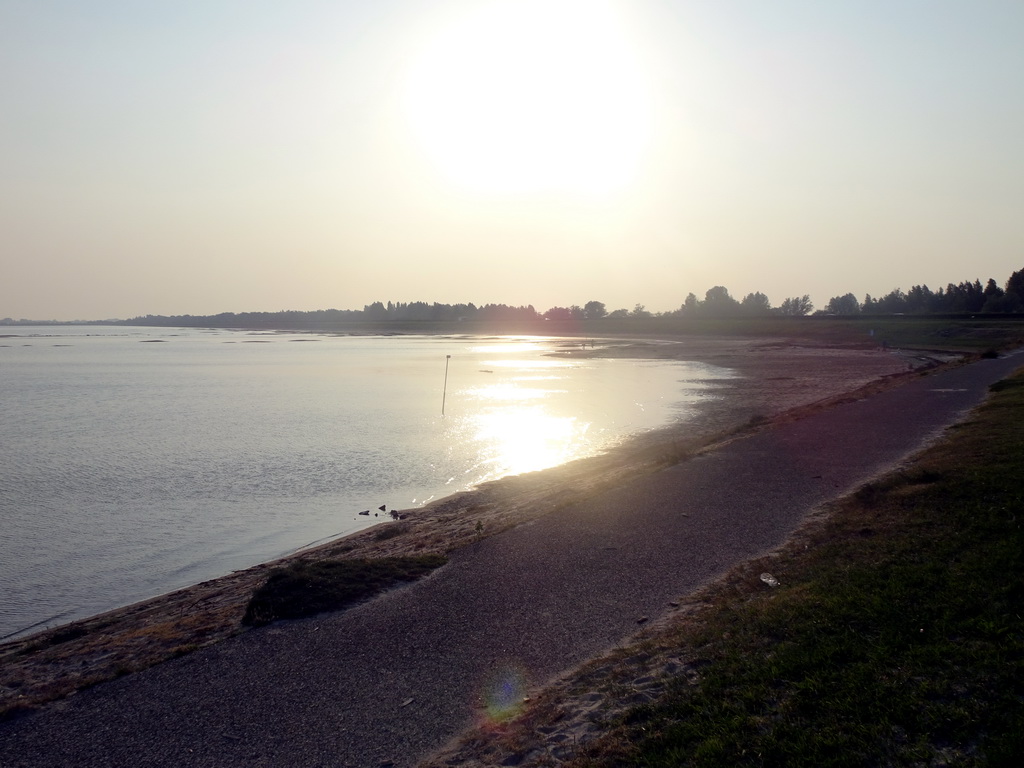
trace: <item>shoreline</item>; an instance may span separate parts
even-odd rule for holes
[[[387,522],[263,564],[85,619],[0,644],[0,717],[32,709],[96,683],[134,672],[249,630],[239,623],[250,596],[272,567],[300,559],[376,557],[447,552],[557,510],[559,506],[584,499],[631,477],[663,468],[755,428],[899,383],[906,377],[962,356],[862,347],[832,347],[801,340],[731,338],[710,340],[685,338],[671,341],[612,339],[600,350],[569,349],[554,354],[567,357],[608,356],[642,359],[676,359],[708,363],[737,371],[739,378],[712,381],[712,392],[722,393],[702,405],[695,418],[638,435],[606,453],[547,470],[507,477],[408,511],[400,522]]]

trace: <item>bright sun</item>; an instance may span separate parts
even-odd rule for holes
[[[406,114],[418,145],[437,169],[457,183],[476,191],[606,194],[623,188],[635,175],[648,138],[650,101],[638,54],[610,3],[599,0],[497,0],[479,5],[442,25],[414,57],[405,93]]]

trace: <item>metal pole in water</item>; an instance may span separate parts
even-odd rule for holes
[[[446,355],[446,361],[444,383],[442,403],[442,416],[444,415],[445,411],[446,390],[448,370],[448,366],[451,355]]]

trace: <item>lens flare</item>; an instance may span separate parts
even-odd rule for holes
[[[525,681],[525,676],[520,669],[513,667],[504,667],[495,671],[488,679],[485,685],[483,696],[486,718],[489,723],[496,724],[504,722],[515,716],[522,710],[526,686]]]

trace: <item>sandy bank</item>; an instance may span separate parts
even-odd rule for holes
[[[607,454],[546,471],[507,478],[413,511],[401,522],[385,524],[293,556],[310,558],[367,557],[449,551],[482,535],[491,535],[579,500],[637,474],[653,471],[742,431],[777,418],[796,418],[802,409],[822,407],[859,390],[889,386],[918,368],[942,361],[938,356],[861,348],[829,348],[805,344],[751,339],[699,339],[667,342],[622,340],[599,350],[565,349],[566,357],[596,354],[622,357],[697,360],[730,369],[739,375],[706,383],[708,399],[695,419],[639,436]],[[246,602],[274,563],[269,563],[0,646],[0,711],[31,706],[60,697],[91,683],[125,674],[239,633]]]

